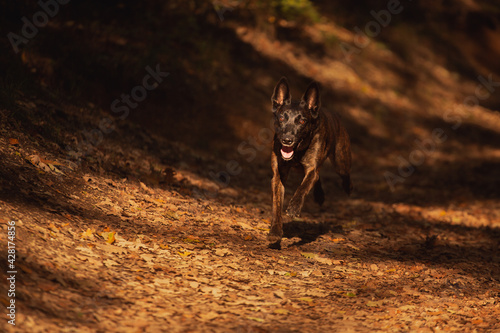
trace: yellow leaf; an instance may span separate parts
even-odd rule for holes
[[[445,212],[444,210],[440,212],[439,215],[440,216],[445,216],[447,214],[446,211]]]
[[[87,231],[83,232],[81,237],[84,238],[91,238],[93,239],[94,237],[93,232],[94,234],[94,230],[89,228],[88,227]]]
[[[197,237],[193,236],[189,236],[183,240],[185,241],[183,242],[190,243],[200,243],[200,239]]]
[[[277,314],[279,314],[285,315],[289,314],[289,311],[285,309],[277,309],[273,311]]]
[[[313,299],[309,297],[301,297],[303,298],[299,298],[298,300],[303,302],[312,303],[313,301]]]
[[[179,255],[183,257],[186,257],[192,254],[192,252],[186,251],[182,252],[178,252]]]
[[[304,252],[303,252],[300,254],[306,258],[311,259],[312,259],[316,258],[318,255],[314,253]]]
[[[258,322],[262,322],[260,323],[264,322],[264,319],[260,318],[252,317],[248,317],[248,319],[253,320]]]
[[[115,233],[117,232],[110,232],[108,235],[107,243],[112,244],[116,241],[115,237]]]

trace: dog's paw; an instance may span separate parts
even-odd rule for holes
[[[267,236],[268,241],[272,244],[273,243],[279,243],[281,240],[283,235],[283,231],[282,226],[280,223],[272,223],[271,228]]]
[[[270,244],[276,244],[280,243],[280,242],[282,238],[282,231],[281,233],[277,232],[273,232],[271,230],[267,236],[267,240],[268,240]]]
[[[286,214],[292,219],[300,216],[300,212],[301,208],[299,204],[295,204],[292,202],[291,202],[286,210]]]

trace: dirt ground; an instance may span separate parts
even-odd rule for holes
[[[4,258],[15,243],[15,262],[1,260],[0,278],[5,282],[15,268],[15,297],[9,297],[9,284],[1,283],[0,301],[5,308],[15,299],[15,327],[2,315],[0,330],[7,332],[389,332],[500,332],[500,117],[496,107],[499,95],[493,91],[487,105],[465,107],[463,99],[474,95],[480,80],[451,70],[439,55],[429,53],[429,45],[417,43],[409,60],[375,40],[349,63],[342,59],[337,47],[333,53],[313,54],[300,41],[275,37],[227,18],[223,29],[251,51],[243,65],[262,56],[262,66],[243,70],[243,79],[214,88],[222,110],[207,119],[201,110],[199,115],[217,136],[213,139],[197,131],[185,134],[186,123],[176,116],[138,121],[138,114],[114,123],[116,127],[107,135],[99,126],[110,111],[90,100],[75,102],[66,97],[39,93],[17,95],[15,106],[0,108],[0,242]],[[286,221],[281,249],[270,249],[266,240],[271,218],[270,143],[262,134],[269,129],[271,90],[282,74],[290,77],[296,99],[310,78],[322,85],[324,107],[341,115],[352,138],[354,194],[349,198],[340,190],[340,181],[327,162],[321,173],[327,200],[320,208],[308,197],[300,219]],[[354,34],[332,23],[318,23],[302,30],[302,36],[315,45],[327,45],[333,34],[340,41],[350,41]],[[301,178],[296,174],[287,185],[285,200],[289,199]],[[27,67],[38,65],[28,54],[23,56]],[[146,107],[159,108],[155,96]],[[13,220],[15,224],[15,239],[8,232]]]

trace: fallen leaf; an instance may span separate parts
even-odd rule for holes
[[[428,311],[427,314],[431,316],[436,316],[444,313],[442,312],[444,311]]]
[[[334,262],[330,259],[329,258],[317,257],[316,260],[317,261],[320,263],[330,265],[334,264],[332,263]]]
[[[261,323],[265,321],[264,319],[260,318],[252,317],[248,317],[249,320],[255,320],[253,321],[261,322]]]
[[[312,275],[318,277],[323,276],[323,272],[322,274],[321,270],[316,270],[312,272]]]
[[[279,298],[284,299],[285,297],[284,292],[280,290],[276,290],[278,291],[274,291],[273,295],[274,293],[274,297],[275,296]]]
[[[120,266],[120,264],[119,263],[115,261],[110,259],[107,259],[103,261],[103,263],[106,267],[110,268],[108,267],[116,266]]]
[[[357,251],[358,251],[361,249],[351,244],[348,244],[346,245]]]
[[[81,238],[87,238],[94,239],[94,235],[92,234],[96,231],[93,229],[88,228],[85,232],[82,233]]]
[[[365,304],[369,307],[378,307],[383,305],[383,301],[381,300],[379,301],[369,301]]]
[[[117,232],[111,232],[108,234],[108,238],[106,242],[110,244],[112,244],[116,241],[115,237],[115,233]]]
[[[186,257],[192,254],[192,252],[186,251],[182,252],[177,252],[180,256],[185,257]]]
[[[219,248],[215,250],[215,255],[222,257],[229,255],[233,254],[232,253],[230,250],[223,248]]]
[[[17,139],[13,138],[9,138],[9,144],[12,145],[19,145],[19,141]]]
[[[285,315],[289,314],[289,311],[285,309],[278,309],[274,310],[274,313],[279,314]]]
[[[190,243],[199,243],[201,242],[199,238],[194,236],[189,236],[183,240],[185,241],[183,242]]]
[[[314,300],[312,298],[308,297],[302,297],[297,300],[303,302],[312,303]]]
[[[47,160],[43,158],[40,158],[40,160],[43,164],[44,163],[48,165],[57,166],[62,166],[62,164],[56,161]]]
[[[219,316],[218,313],[214,311],[211,311],[207,313],[203,313],[199,315],[200,318],[204,320],[212,320],[218,317]]]
[[[166,210],[164,214],[164,216],[169,218],[173,220],[179,220],[179,215],[175,212],[171,210]]]
[[[312,271],[308,270],[304,271],[301,271],[300,274],[303,275],[301,276],[306,278],[309,277],[311,275]]]
[[[318,254],[306,252],[302,252],[301,255],[306,258],[311,259],[313,259],[317,257],[318,255]]]

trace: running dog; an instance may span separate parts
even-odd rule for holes
[[[324,201],[324,192],[321,185],[319,171],[326,158],[330,158],[337,174],[341,177],[343,189],[349,196],[353,188],[350,177],[351,161],[351,152],[349,135],[337,115],[331,115],[321,110],[320,93],[318,84],[314,82],[309,85],[300,101],[292,101],[288,81],[284,76],[277,84],[272,95],[272,106],[275,122],[275,132],[271,163],[273,172],[272,185],[272,195],[273,195],[271,228],[268,235],[268,242],[273,243],[280,243],[283,233],[282,211],[284,196],[284,184],[292,167],[302,170],[304,174],[304,178],[291,199],[286,210],[287,215],[292,218],[299,216],[306,196],[314,187],[314,200],[321,205]]]

